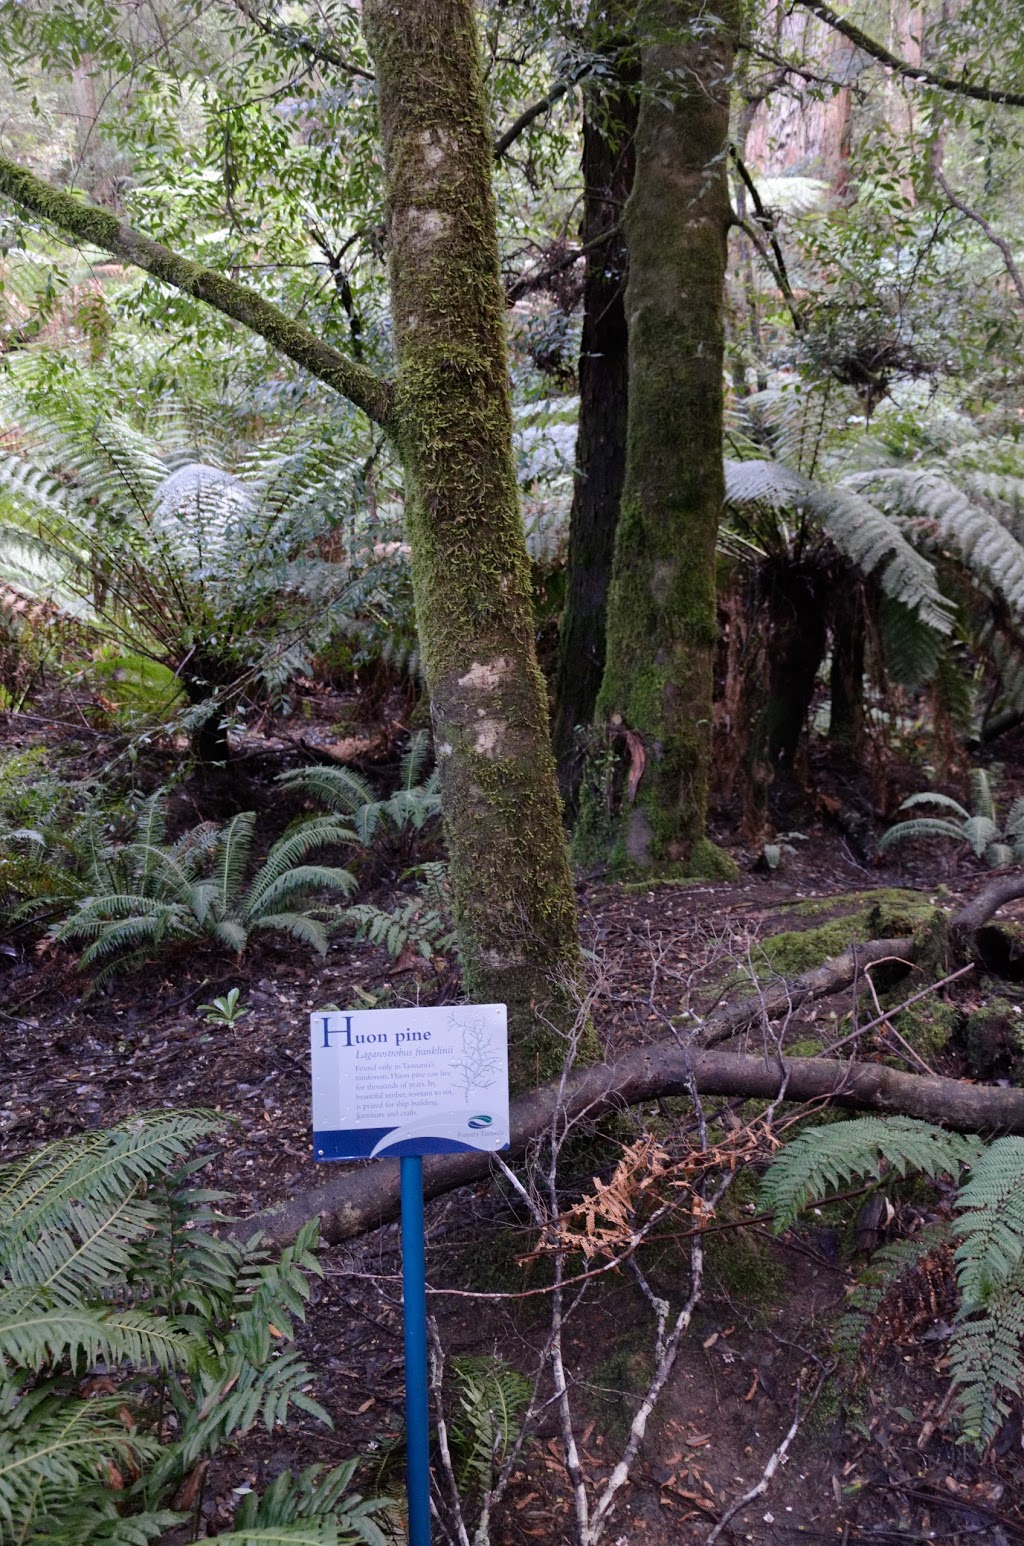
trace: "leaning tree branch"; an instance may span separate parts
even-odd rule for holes
[[[1024,873],[1018,872],[994,879],[974,898],[954,913],[950,921],[951,934],[956,938],[964,938],[974,933],[990,920],[997,911],[1008,902],[1024,897]]]
[[[312,62],[370,82],[375,80],[373,73],[349,59],[322,38],[315,38],[298,25],[271,22],[261,15],[254,0],[231,0],[232,5],[261,33],[286,51],[298,50]]]
[[[997,232],[987,219],[955,194],[938,165],[933,165],[932,174],[948,203],[980,228],[989,242],[1000,252],[1006,269],[1021,302],[1024,306],[1024,280],[1015,260],[1013,251],[1008,241]]]
[[[0,156],[0,194],[56,227],[64,234],[108,252],[117,259],[145,270],[156,278],[205,303],[243,325],[362,409],[372,420],[384,426],[388,420],[394,395],[391,383],[329,345],[254,290],[177,253],[126,224],[111,213],[52,186],[14,162]]]
[[[786,301],[793,321],[795,332],[803,332],[805,323],[791,284],[785,259],[777,234],[774,218],[763,202],[755,183],[736,146],[733,142],[729,148],[730,156],[745,187],[750,195],[758,227],[770,244],[774,260],[767,253],[762,242],[746,221],[737,219],[738,224],[761,254]]]
[[[499,162],[511,147],[537,118],[541,116],[572,90],[591,70],[590,64],[584,64],[555,82],[545,95],[527,107],[494,142],[494,159]]]
[[[916,84],[927,85],[947,92],[976,100],[1005,106],[1024,107],[1024,93],[978,85],[968,81],[937,74],[922,66],[917,66],[893,53],[889,49],[833,10],[824,0],[795,0],[803,7],[850,41],[860,50],[902,77]]]

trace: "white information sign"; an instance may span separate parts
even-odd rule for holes
[[[434,1008],[316,1012],[310,1016],[313,1105],[314,1156],[317,1161],[469,1151],[493,1152],[509,1146],[507,1028],[506,1005],[459,1005]]]

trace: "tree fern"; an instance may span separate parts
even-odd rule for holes
[[[318,433],[297,444],[295,431],[277,430],[265,445],[238,449],[237,434],[222,433],[203,448],[209,460],[197,459],[194,439],[173,412],[164,414],[157,437],[112,407],[110,395],[84,365],[38,353],[14,361],[0,384],[0,430],[15,432],[0,460],[0,577],[76,604],[97,631],[135,656],[159,662],[175,672],[192,702],[221,717],[254,681],[286,678],[310,666],[311,652],[326,643],[338,621],[350,621],[361,600],[379,587],[380,566],[370,553],[357,562],[350,548],[337,562],[322,558],[322,545],[338,528],[339,484],[357,475],[350,432]]]

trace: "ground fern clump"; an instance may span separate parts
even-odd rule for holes
[[[415,732],[400,763],[398,787],[388,796],[378,796],[365,778],[345,767],[320,765],[289,770],[279,780],[289,790],[302,793],[345,820],[360,844],[391,864],[409,865],[415,845],[439,825],[441,809],[439,781],[436,769],[424,781],[423,774],[429,751],[429,734],[425,731]]]
[[[808,1206],[851,1182],[874,1178],[881,1184],[914,1174],[963,1180],[956,1195],[956,1214],[950,1232],[960,1303],[950,1344],[950,1366],[965,1434],[979,1445],[990,1441],[1024,1389],[1024,1137],[1004,1137],[987,1144],[977,1137],[959,1135],[907,1117],[866,1117],[806,1130],[781,1150],[765,1175],[760,1202],[774,1213],[776,1229],[787,1227]],[[905,1260],[909,1266],[941,1242],[932,1234],[924,1234]]]
[[[255,813],[241,812],[224,825],[202,823],[168,845],[164,799],[157,793],[143,805],[133,842],[98,850],[89,875],[91,894],[81,899],[69,917],[53,929],[54,938],[63,942],[85,942],[80,968],[97,972],[97,981],[132,964],[139,964],[171,944],[200,939],[240,956],[255,933],[274,931],[288,935],[322,954],[327,953],[329,924],[338,922],[338,907],[320,901],[325,893],[351,895],[357,884],[349,869],[303,862],[315,851],[356,841],[352,831],[333,818],[316,818],[296,824],[271,847],[262,865],[252,870]]]
[[[932,805],[940,814],[914,817],[898,823],[886,832],[880,842],[879,849],[883,851],[899,843],[916,838],[947,838],[969,846],[975,857],[983,860],[991,868],[999,868],[1024,861],[1024,797],[1014,800],[1004,820],[1000,821],[988,777],[983,770],[973,770],[971,777],[973,801],[970,812],[955,799],[936,791],[925,791],[910,796],[898,807],[902,811]]]
[[[225,1195],[189,1184],[206,1157],[188,1157],[222,1125],[212,1113],[183,1110],[130,1119],[116,1128],[60,1141],[0,1170],[0,1538],[41,1546],[142,1546],[186,1521],[202,1500],[202,1479],[211,1458],[259,1424],[271,1431],[298,1409],[323,1424],[331,1420],[309,1393],[313,1372],[292,1345],[309,1293],[308,1276],[319,1273],[315,1223],[303,1227],[293,1245],[276,1255],[255,1235],[244,1244],[213,1232]],[[227,1542],[384,1543],[372,1519],[379,1506],[349,1493],[354,1465],[282,1475],[264,1495],[244,1501]]]

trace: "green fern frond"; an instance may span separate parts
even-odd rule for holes
[[[430,751],[430,737],[428,731],[420,730],[413,733],[400,763],[400,789],[407,793],[411,791],[420,783],[422,771]]]
[[[471,1484],[482,1492],[492,1485],[496,1469],[500,1467],[517,1432],[518,1424],[531,1394],[531,1383],[503,1359],[462,1357],[452,1360],[452,1373],[458,1395],[459,1411],[451,1423],[450,1440],[459,1486],[464,1488]]]
[[[923,804],[934,805],[952,811],[965,821],[969,819],[970,813],[956,800],[937,791],[921,791],[906,798],[900,805],[901,810],[910,809]]]
[[[300,865],[286,871],[261,886],[255,903],[259,916],[280,910],[282,905],[319,891],[334,891],[349,896],[358,888],[355,878],[347,869],[317,865]],[[245,912],[246,920],[255,923],[246,906]]]
[[[983,1311],[957,1326],[949,1348],[952,1381],[956,1387],[964,1431],[978,1445],[990,1442],[1024,1388],[1024,1276],[1019,1274],[990,1295]],[[968,1315],[969,1307],[965,1301],[961,1314]]]
[[[999,829],[995,822],[985,816],[972,816],[963,825],[962,836],[969,844],[976,857],[982,857],[993,843],[999,838]]]
[[[760,1207],[773,1213],[777,1231],[789,1226],[807,1205],[850,1182],[874,1177],[880,1179],[887,1167],[901,1177],[914,1172],[933,1177],[957,1173],[962,1165],[973,1163],[982,1147],[976,1139],[939,1129],[925,1122],[905,1117],[864,1117],[807,1130],[783,1147],[768,1169],[762,1183]]]
[[[962,1240],[956,1251],[959,1283],[967,1308],[983,1306],[991,1295],[1003,1287],[1024,1263],[1024,1137],[1003,1137],[992,1143],[973,1161],[969,1178],[958,1194],[955,1230]]]
[[[321,848],[347,845],[356,839],[351,829],[333,818],[314,817],[297,824],[272,846],[262,867],[250,886],[241,910],[244,917],[254,917],[267,906],[277,884],[310,853]],[[343,888],[348,882],[341,882]]]
[[[974,816],[986,819],[994,825],[997,819],[990,778],[984,769],[971,769],[970,780],[972,795],[972,811]]]
[[[329,809],[346,816],[353,816],[361,807],[372,805],[375,800],[374,792],[367,781],[347,768],[336,766],[315,766],[290,770],[280,775],[278,781],[287,789],[300,791],[317,800]]]
[[[888,830],[879,841],[879,851],[883,852],[896,843],[920,837],[947,837],[959,842],[966,842],[966,836],[963,828],[937,818],[920,818],[914,820],[898,823]]]
[[[198,1341],[165,1318],[132,1311],[98,1309],[84,1306],[76,1293],[71,1302],[58,1309],[39,1306],[37,1295],[17,1290],[0,1291],[0,1362],[37,1372],[68,1357],[73,1368],[80,1360],[91,1366],[101,1357],[108,1366],[116,1368],[124,1360],[138,1367],[187,1369],[195,1361],[200,1345]]]
[[[262,914],[253,924],[254,929],[262,931],[278,931],[286,933],[297,940],[313,949],[322,957],[326,955],[329,945],[329,935],[321,922],[306,913],[283,911],[284,912]]]
[[[72,1201],[85,1196],[97,1207],[115,1203],[139,1186],[165,1176],[200,1141],[221,1127],[223,1119],[208,1111],[175,1111],[130,1118],[115,1128],[58,1142],[18,1163],[0,1168],[0,1235],[7,1249],[14,1234],[73,1225]]]
[[[21,1399],[17,1422],[0,1426],[0,1521],[13,1530],[24,1529],[37,1513],[45,1512],[55,1497],[74,1493],[83,1486],[94,1482],[106,1462],[129,1457],[136,1466],[155,1457],[160,1444],[127,1428],[117,1414],[119,1404],[116,1400],[70,1401],[44,1387]]]
[[[242,885],[252,846],[255,827],[255,812],[248,811],[239,813],[230,820],[220,835],[215,852],[214,872],[213,876],[221,906],[226,910],[236,904]]]

